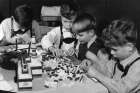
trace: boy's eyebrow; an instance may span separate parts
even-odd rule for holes
[[[78,32],[87,32],[88,30],[95,29],[95,28],[91,26],[88,26],[84,28],[78,30]]]
[[[77,35],[81,36],[83,35],[79,33]]]
[[[117,49],[110,47],[110,49],[116,51]]]
[[[71,20],[64,20],[64,22],[74,22]]]

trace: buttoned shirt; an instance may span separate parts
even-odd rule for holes
[[[4,35],[3,30],[0,30],[0,41],[3,39]],[[1,29],[1,24],[0,27]]]
[[[51,31],[47,33],[48,34],[44,36],[41,41],[41,44],[44,49],[48,50],[49,47],[54,46],[55,48],[59,48],[61,35],[60,27],[55,27],[55,28],[51,30]],[[73,37],[72,33],[69,31],[68,31],[64,28],[62,29],[63,33],[63,37],[65,38],[68,37]],[[63,43],[61,49],[66,50],[67,50],[72,47],[74,46],[74,42],[73,42],[69,44]]]

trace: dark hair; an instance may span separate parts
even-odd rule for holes
[[[51,7],[52,6],[60,6],[62,1],[60,0],[43,0],[43,3],[41,3],[45,6]]]
[[[61,5],[60,12],[62,16],[66,18],[71,20],[72,18],[78,14],[79,10],[79,5],[77,4],[78,3],[73,0],[66,0],[62,2]]]
[[[105,45],[110,46],[122,46],[126,44],[127,43],[133,43],[135,46],[137,39],[137,31],[136,27],[134,23],[128,19],[118,19],[120,20],[116,20],[112,21],[112,22],[109,26],[104,29],[102,34],[102,38],[105,43]]]
[[[106,55],[107,53],[108,56],[109,61],[112,57],[113,59],[113,57],[110,51],[110,48],[106,47],[102,48],[99,50],[104,54]]]
[[[21,5],[19,6],[15,9],[14,18],[16,22],[18,22],[21,27],[25,27],[26,28],[30,26],[31,26],[32,21],[33,17],[33,12],[31,8],[32,7],[30,7],[27,5]]]
[[[73,25],[72,30],[76,33],[86,32],[91,29],[94,29],[92,30],[96,31],[96,18],[93,16],[87,13],[83,13],[79,14],[73,23]],[[77,26],[76,27],[76,25],[77,25]],[[96,33],[96,32],[95,31],[95,33]]]

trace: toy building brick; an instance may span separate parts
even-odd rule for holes
[[[31,67],[32,75],[35,76],[42,76],[42,64],[39,57],[31,57],[31,63],[29,63],[30,69]]]

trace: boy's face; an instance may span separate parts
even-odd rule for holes
[[[70,30],[72,27],[73,22],[75,18],[73,18],[70,20],[64,17],[61,17],[62,24],[65,29]]]
[[[91,32],[81,32],[77,34],[77,38],[81,44],[83,44],[89,42],[93,36],[93,33]]]
[[[111,47],[111,53],[112,55],[120,60],[123,60],[130,56],[132,52],[132,47],[126,45],[124,46],[115,46]]]

